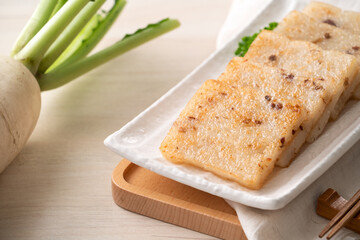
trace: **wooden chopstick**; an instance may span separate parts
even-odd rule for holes
[[[354,195],[336,215],[325,227],[319,235],[320,238],[322,238],[337,222],[344,217],[357,202],[359,202],[360,198],[360,190],[354,194]],[[342,226],[339,228],[340,229]]]
[[[353,208],[337,223],[331,231],[327,237],[327,239],[329,239],[337,233],[342,227],[358,213],[359,210],[360,212],[360,199]]]

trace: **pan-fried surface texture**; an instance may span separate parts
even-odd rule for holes
[[[333,26],[329,24],[319,22],[305,14],[297,11],[292,11],[282,20],[274,31],[275,32],[282,34],[293,40],[299,40],[308,41],[316,44],[326,50],[334,50],[353,55],[356,57],[360,55],[360,51],[357,51],[356,46],[360,46],[360,35],[352,34],[339,28]]]
[[[230,62],[227,67],[225,72],[219,77],[219,80],[238,87],[249,87],[265,91],[269,94],[269,99],[274,100],[280,97],[300,101],[306,112],[306,118],[302,124],[300,129],[295,129],[294,137],[296,141],[292,142],[287,142],[287,152],[279,160],[277,165],[284,167],[288,166],[305,141],[306,137],[316,124],[317,120],[321,118],[326,108],[326,104],[332,100],[325,90],[323,79],[316,77],[303,76],[294,72],[274,67],[265,66],[260,64],[249,61],[245,58],[235,57]]]
[[[360,34],[360,13],[352,11],[344,11],[341,9],[329,4],[320,2],[311,2],[304,8],[302,12],[312,17],[318,21],[329,24],[333,26],[337,27],[356,34]]]
[[[311,132],[307,140],[312,143],[321,133],[328,121],[330,113],[334,116],[337,116],[351,95],[352,86],[356,85],[359,81],[356,77],[358,71],[356,57],[336,51],[324,51],[318,46],[309,42],[301,41],[293,41],[282,35],[271,31],[262,31],[258,36],[249,49],[245,57],[251,61],[270,66],[277,67],[291,73],[295,76],[301,76],[301,78],[294,78],[293,81],[298,81],[304,78],[316,78],[321,80],[321,87],[325,90],[318,96],[324,99],[326,107],[324,113],[319,116],[314,116],[310,113],[313,123]],[[298,87],[304,87],[301,83]]]
[[[360,35],[354,34],[328,24],[319,22],[316,19],[312,18],[305,14],[297,11],[293,11],[285,17],[274,31],[284,35],[290,39],[308,41],[316,44],[325,50],[333,50],[341,52],[345,54],[352,55],[357,59],[358,64],[360,64]],[[348,86],[350,93],[354,92],[359,82],[359,76],[356,76],[353,83]],[[336,119],[337,115],[332,117]]]
[[[325,3],[317,2],[312,2],[303,9],[303,13],[315,19],[319,22],[326,23],[344,30],[354,34],[359,35],[360,33],[360,13],[351,11],[344,11],[341,9],[331,5]],[[354,92],[353,95],[355,98],[360,99],[360,86],[358,86]],[[359,46],[355,47],[348,52],[352,53],[357,51]]]
[[[279,97],[268,100],[269,93],[264,90],[247,87],[232,86],[218,80],[207,80],[192,98],[173,125],[161,145],[160,149],[164,157],[172,162],[190,164],[202,168],[222,177],[235,181],[246,187],[253,189],[259,189],[272,171],[276,161],[286,149],[286,143],[292,141],[294,129],[298,130],[305,117],[305,113],[298,101]]]

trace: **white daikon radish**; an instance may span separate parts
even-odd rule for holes
[[[2,172],[21,150],[31,134],[36,124],[40,112],[41,100],[40,89],[36,80],[29,70],[22,64],[9,57],[0,57],[0,131],[1,135],[0,146],[0,172]]]

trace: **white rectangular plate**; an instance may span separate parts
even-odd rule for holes
[[[301,9],[306,2],[302,1],[295,1],[278,0],[269,2],[251,23],[231,41],[218,51],[213,54],[183,80],[142,113],[118,131],[108,137],[105,141],[105,145],[118,154],[136,164],[169,178],[221,197],[253,207],[272,210],[282,208],[325,172],[360,138],[360,102],[354,101],[348,103],[340,118],[335,122],[329,123],[323,134],[312,144],[304,147],[290,167],[283,169],[276,168],[262,189],[258,190],[250,190],[230,181],[224,180],[212,174],[190,166],[177,165],[167,161],[163,158],[159,150],[160,144],[180,112],[195,92],[205,80],[218,77],[233,56],[239,40],[243,36],[249,35],[271,22],[280,20],[290,11],[294,9]]]

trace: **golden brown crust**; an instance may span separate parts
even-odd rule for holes
[[[253,189],[259,189],[272,171],[276,160],[283,151],[287,141],[291,141],[293,135],[291,130],[299,128],[305,114],[298,102],[279,98],[268,101],[265,93],[256,89],[246,87],[240,88],[235,88],[225,83],[215,80],[208,80],[196,93],[181,113],[179,117],[175,122],[161,145],[160,149],[165,158],[173,162],[193,165],[204,169],[224,178],[233,180],[244,186]],[[275,107],[271,107],[274,102]]]

